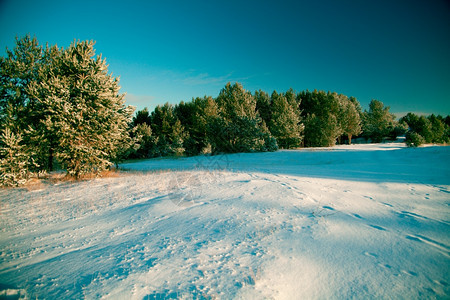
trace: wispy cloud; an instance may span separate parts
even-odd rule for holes
[[[164,71],[162,75],[169,80],[180,83],[187,86],[208,86],[223,85],[229,82],[241,82],[246,80],[251,77],[239,77],[234,75],[234,72],[230,72],[226,74],[222,75],[212,75],[207,72],[201,72],[192,69],[184,72],[168,70]]]
[[[154,96],[148,95],[139,95],[128,93],[125,96],[125,100],[127,105],[131,105],[137,107],[137,109],[142,109],[143,107],[147,107],[155,105],[156,98]]]
[[[233,74],[231,73],[221,76],[211,76],[210,74],[206,73],[202,73],[196,74],[193,72],[185,74],[184,73],[184,77],[181,81],[184,83],[182,84],[191,85],[201,85],[218,84],[222,84],[231,80]]]

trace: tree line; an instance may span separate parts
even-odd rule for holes
[[[353,137],[363,137],[377,143],[406,133],[407,144],[413,146],[431,142],[446,144],[449,140],[449,117],[433,116],[425,117],[409,114],[398,121],[380,101],[372,100],[367,111],[363,111],[357,99],[333,92],[316,91],[304,91],[297,93],[292,89],[282,93],[274,91],[270,94],[260,90],[253,93],[246,90],[238,83],[226,85],[216,98],[209,96],[199,97],[173,105],[168,103],[158,106],[151,112],[146,108],[139,111],[133,116],[134,108],[125,105],[124,95],[119,93],[119,79],[109,74],[106,62],[101,56],[95,56],[94,41],[75,41],[66,49],[55,46],[42,47],[34,37],[26,36],[16,40],[16,46],[12,51],[7,49],[7,56],[0,58],[0,185],[16,185],[26,182],[31,175],[58,169],[65,169],[68,175],[78,178],[86,174],[102,172],[124,159],[207,154],[270,151],[303,147],[326,147],[341,143],[351,143]]]
[[[228,83],[220,92],[217,98],[206,96],[202,98],[198,97],[189,102],[181,102],[175,105],[169,104],[159,105],[151,112],[146,108],[137,112],[132,121],[130,135],[141,143],[127,155],[131,158],[149,158],[162,156],[193,155],[206,154],[267,151],[275,151],[280,148],[287,149],[302,147],[329,147],[341,142],[351,144],[353,137],[360,137],[378,143],[385,139],[395,140],[399,136],[406,134],[406,143],[410,146],[418,146],[424,143],[448,143],[450,139],[450,117],[433,116],[425,117],[410,113],[397,122],[395,117],[381,101],[371,100],[368,110],[363,111],[357,99],[333,92],[315,91],[303,91],[296,94],[292,88],[282,94],[275,91],[270,95],[260,90],[253,93],[245,90],[240,83]]]

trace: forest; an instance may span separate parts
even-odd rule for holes
[[[16,186],[26,183],[31,177],[55,170],[65,170],[68,176],[79,178],[88,174],[98,174],[117,165],[125,159],[177,156],[212,155],[220,153],[256,152],[305,147],[328,147],[337,144],[351,144],[356,137],[375,143],[405,135],[406,145],[415,147],[427,143],[447,144],[450,139],[450,116],[419,116],[411,112],[398,120],[380,100],[371,100],[368,110],[363,110],[356,98],[328,91],[303,91],[297,92],[292,89],[282,92],[248,91],[239,83],[227,83],[216,98],[210,96],[198,97],[186,102],[182,101],[175,105],[169,104],[159,105],[152,111],[145,109],[135,112],[133,107],[125,105],[124,94],[120,93],[119,79],[109,74],[106,61],[101,55],[95,56],[94,41],[75,41],[66,49],[48,45],[40,46],[36,38],[28,36],[16,39],[16,46],[0,59],[0,186]]]

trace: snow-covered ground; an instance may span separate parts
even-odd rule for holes
[[[81,182],[49,183],[30,190],[24,188],[0,190],[0,296],[9,294],[12,300],[19,297],[54,299],[176,299],[238,298],[243,299],[361,299],[380,298],[399,299],[450,298],[450,147],[428,147],[411,149],[395,144],[344,146],[330,148],[174,159],[157,159],[125,164],[121,167],[137,171],[115,178],[107,178]]]

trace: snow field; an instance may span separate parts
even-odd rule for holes
[[[449,179],[450,149],[446,147],[407,149],[397,144],[384,144],[320,149],[177,159],[154,160],[125,164],[125,168],[150,172],[132,172],[121,177],[48,185],[36,190],[18,189],[0,190],[0,289],[25,293],[29,298],[104,299],[195,299],[222,298],[254,299],[433,298],[447,298],[450,294],[448,269],[450,265],[450,190]]]

